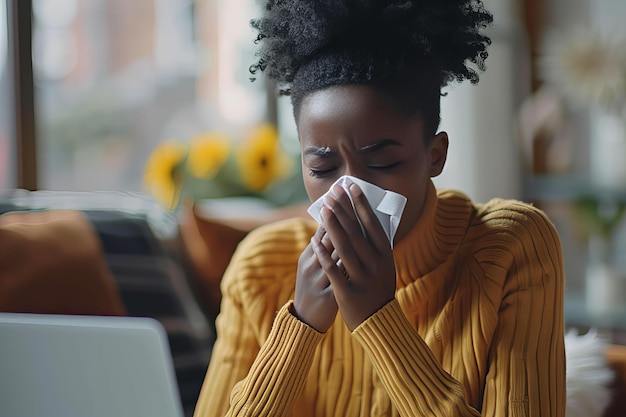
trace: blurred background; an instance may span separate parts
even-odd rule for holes
[[[201,132],[222,132],[234,138],[244,137],[250,129],[266,123],[276,127],[282,151],[297,162],[298,145],[289,100],[276,97],[274,86],[261,79],[250,82],[249,66],[254,62],[254,35],[248,21],[259,14],[259,3],[251,0],[0,0],[0,191],[29,190],[146,192],[145,168],[155,149],[166,140],[182,144]],[[622,0],[489,0],[484,2],[495,15],[488,68],[478,85],[450,85],[442,102],[442,128],[450,134],[450,155],[443,175],[435,180],[438,187],[458,187],[479,203],[497,197],[526,200],[545,210],[557,226],[562,240],[566,274],[566,319],[569,325],[602,328],[614,341],[626,343],[626,226],[621,216],[626,198],[626,58],[625,29],[626,3]],[[294,203],[304,194],[294,189],[292,194],[278,203]]]

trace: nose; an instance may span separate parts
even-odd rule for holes
[[[367,182],[372,182],[370,178],[366,169],[358,164],[349,162],[345,164],[343,175],[347,175],[352,176],[358,178]]]

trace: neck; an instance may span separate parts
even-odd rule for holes
[[[397,280],[398,287],[402,287],[429,273],[447,260],[462,241],[466,231],[474,209],[469,199],[461,193],[453,192],[438,192],[431,181],[428,189],[423,210],[417,222],[407,235],[397,242],[394,249],[394,259],[396,264]]]

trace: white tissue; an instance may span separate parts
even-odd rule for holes
[[[407,200],[405,196],[382,188],[355,177],[346,175],[339,178],[330,188],[328,192],[318,199],[309,207],[307,211],[317,222],[321,224],[320,211],[323,205],[324,198],[336,184],[341,185],[345,190],[351,201],[353,202],[349,190],[349,185],[353,183],[357,184],[364,194],[368,202],[373,209],[385,232],[392,248],[393,246],[393,240],[399,224]],[[357,215],[357,218],[363,231],[363,227],[360,220]]]

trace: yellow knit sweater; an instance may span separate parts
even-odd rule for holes
[[[288,310],[294,293],[297,261],[318,225],[298,218],[262,227],[249,235],[239,246],[222,282],[223,300],[217,323],[218,337],[194,416],[407,416],[564,416],[565,403],[565,372],[563,310],[563,272],[560,242],[553,226],[541,211],[521,202],[495,199],[482,206],[474,206],[468,198],[457,192],[437,192],[430,183],[426,206],[415,228],[393,248],[397,274],[397,297],[350,333],[339,314],[332,328],[323,335],[295,318]]]

